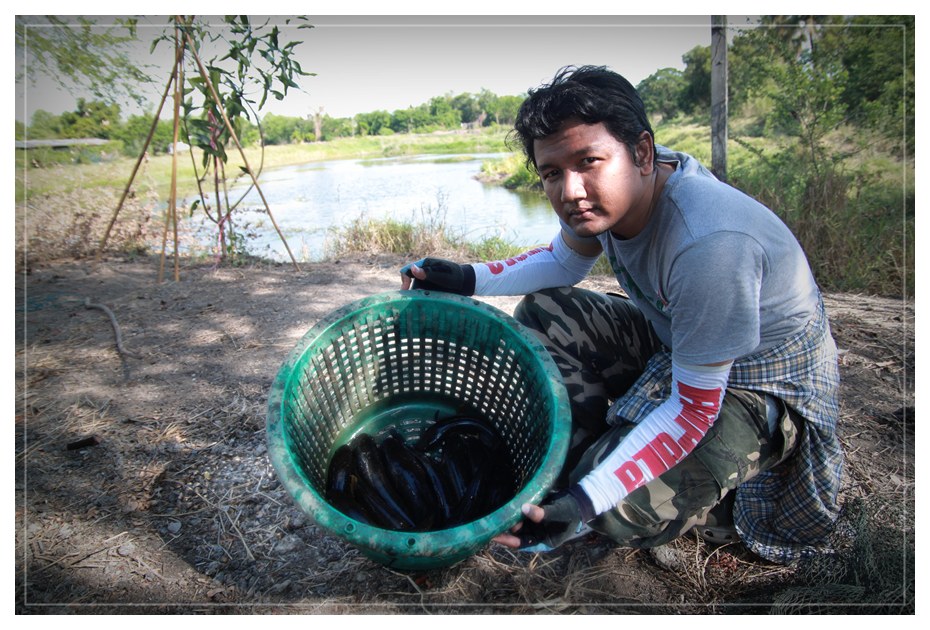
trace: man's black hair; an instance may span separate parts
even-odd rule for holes
[[[637,91],[627,79],[603,66],[580,66],[566,66],[559,70],[551,82],[529,91],[528,96],[519,109],[513,133],[522,145],[528,168],[535,170],[536,165],[534,146],[534,141],[544,138],[558,131],[568,119],[578,119],[587,124],[603,123],[611,134],[630,150],[634,163],[638,163],[635,148],[643,131],[648,131],[651,138],[655,136],[648,120],[643,103]]]

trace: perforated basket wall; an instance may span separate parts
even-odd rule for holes
[[[270,457],[281,480],[298,505],[325,529],[355,545],[368,556],[384,564],[403,569],[421,569],[452,564],[471,555],[520,519],[520,506],[526,502],[537,502],[549,491],[565,459],[569,437],[570,415],[568,400],[556,366],[541,343],[521,325],[503,312],[475,300],[438,292],[408,291],[382,294],[347,305],[321,321],[301,339],[282,366],[270,393],[267,429]],[[353,520],[329,505],[323,498],[327,465],[334,450],[360,432],[379,434],[394,426],[413,441],[437,416],[465,413],[478,414],[492,422],[507,442],[519,489],[511,501],[487,516],[462,526],[439,531],[414,533],[385,530]]]

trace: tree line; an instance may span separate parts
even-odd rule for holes
[[[249,122],[239,130],[243,144],[253,144],[263,140],[267,146],[330,140],[340,137],[388,135],[398,133],[430,133],[435,131],[486,127],[494,125],[512,125],[524,96],[500,96],[483,89],[479,94],[464,93],[434,97],[425,103],[391,112],[383,110],[361,113],[353,117],[334,117],[320,111],[300,117],[267,113],[257,123]],[[78,99],[75,110],[56,115],[40,109],[34,113],[27,128],[17,120],[17,139],[99,138],[120,142],[126,155],[137,154],[152,123],[152,115],[132,115],[123,121],[119,105],[95,100]],[[149,148],[154,154],[168,152],[173,139],[173,121],[164,119],[159,121]],[[182,131],[182,140],[188,140]]]
[[[850,125],[873,130],[904,154],[913,155],[914,98],[914,16],[766,16],[757,25],[730,25],[733,33],[728,50],[729,80],[729,109],[732,116],[753,116],[757,136],[785,134],[804,138],[810,148],[837,126]],[[500,96],[484,89],[479,93],[435,96],[427,102],[392,112],[377,110],[345,118],[333,117],[320,110],[298,117],[269,114],[241,122],[242,141],[250,145],[261,140],[270,145],[332,140],[337,137],[417,133],[512,124],[524,95]],[[684,70],[663,67],[636,85],[655,123],[690,116],[698,122],[709,122],[710,108],[711,58],[710,46],[697,46],[683,55]],[[103,100],[81,100],[74,111],[56,116],[39,109],[26,127],[17,121],[17,138],[100,138],[119,141],[127,154],[137,153],[151,123],[152,115],[133,115],[122,121],[119,106]],[[149,149],[156,153],[167,151],[172,139],[171,121],[162,120]]]

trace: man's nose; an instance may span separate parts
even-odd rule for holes
[[[575,201],[586,197],[586,193],[584,183],[582,176],[578,173],[566,170],[563,174],[562,201]]]

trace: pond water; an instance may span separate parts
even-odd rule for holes
[[[394,158],[341,160],[311,163],[263,171],[258,181],[273,215],[297,261],[319,261],[326,252],[326,242],[333,237],[333,230],[346,226],[360,218],[384,219],[389,218],[404,222],[443,226],[449,234],[474,243],[493,235],[520,246],[548,244],[559,228],[558,220],[542,193],[520,193],[475,180],[483,160],[502,156],[497,154],[407,156]],[[248,249],[251,253],[286,262],[291,259],[268,217],[257,191],[252,190],[232,215],[237,231],[250,233]],[[206,221],[204,239],[208,247],[216,237],[215,225]],[[230,190],[230,200],[239,199],[246,188]]]

